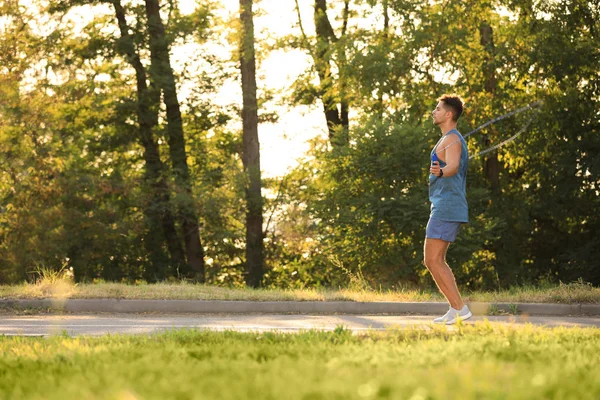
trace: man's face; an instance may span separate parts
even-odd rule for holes
[[[447,119],[452,117],[452,115],[451,111],[447,110],[444,105],[442,101],[440,101],[432,112],[433,122],[436,126],[446,121]]]

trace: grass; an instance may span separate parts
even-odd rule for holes
[[[461,399],[600,399],[600,382],[596,369],[600,362],[600,331],[596,328],[571,328],[505,327],[484,322],[469,326],[460,326],[454,332],[445,328],[394,330],[355,335],[340,326],[333,332],[306,331],[299,334],[215,332],[188,330],[171,331],[153,335],[130,336],[78,337],[55,336],[50,338],[0,337],[0,398],[23,399],[164,399],[168,398],[237,400],[252,399]]]
[[[0,299],[71,298],[165,299],[232,300],[269,301],[357,301],[371,302],[380,301],[406,302],[445,301],[437,291],[408,289],[393,290],[361,290],[341,289],[337,290],[315,289],[292,290],[272,289],[228,288],[206,285],[183,283],[168,283],[132,285],[117,283],[74,284],[68,280],[48,281],[41,279],[36,284],[0,285]],[[462,292],[466,302],[519,303],[559,303],[572,304],[583,303],[600,304],[600,288],[581,282],[572,283],[543,288],[531,286],[515,287],[505,290],[489,292],[481,291]]]

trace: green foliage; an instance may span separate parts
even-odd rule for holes
[[[327,151],[320,154],[323,196],[308,205],[319,222],[320,240],[327,254],[334,256],[355,271],[360,267],[374,285],[394,283],[403,278],[413,278],[419,265],[420,236],[426,219],[428,206],[424,200],[427,189],[424,168],[428,165],[422,161],[428,158],[424,133],[420,128],[409,129],[390,120],[379,120],[366,117],[350,135],[350,146],[331,152]]]
[[[143,151],[139,143],[136,110],[135,78],[118,57],[113,31],[116,24],[113,16],[100,9],[94,22],[79,30],[68,24],[58,24],[47,39],[36,35],[31,27],[47,18],[54,23],[76,3],[53,2],[52,14],[26,14],[23,8],[11,9],[12,15],[3,31],[6,50],[3,54],[2,93],[6,101],[0,106],[2,155],[0,161],[3,176],[0,191],[0,281],[18,281],[27,278],[28,268],[34,265],[54,265],[68,257],[78,281],[89,281],[99,278],[114,281],[137,281],[150,266],[173,277],[178,273],[169,263],[164,246],[150,255],[144,245],[151,228],[145,219],[144,210],[165,207],[155,203],[144,173]],[[233,203],[239,190],[236,173],[241,167],[235,157],[237,150],[230,132],[221,128],[230,120],[227,111],[217,110],[203,99],[220,84],[221,77],[217,73],[212,76],[200,75],[203,91],[188,98],[188,109],[199,114],[186,119],[191,147],[203,152],[198,157],[206,159],[194,173],[202,178],[194,199],[175,190],[172,177],[166,177],[172,188],[172,202],[166,206],[176,212],[178,203],[196,204],[203,198],[211,232],[217,231],[216,237],[207,234],[208,257],[218,255],[226,265],[236,265],[236,254],[222,252],[222,236],[239,237],[238,214],[224,226],[214,222],[240,210],[236,200],[234,208],[222,209],[217,206],[226,198]],[[168,28],[179,32],[179,40],[192,34],[199,35],[205,40],[210,13],[207,5],[201,5],[196,13],[182,18],[175,9]],[[144,34],[134,32],[136,46],[145,46]],[[210,146],[201,149],[200,139],[213,134]],[[163,144],[165,126],[161,124],[155,132]],[[35,79],[24,82],[25,71],[33,71]],[[225,272],[217,269],[209,277],[215,280]],[[134,17],[143,18],[143,9],[133,9]],[[35,61],[42,60],[48,67],[44,72]],[[200,21],[202,25],[190,32],[190,25]],[[164,143],[159,150],[164,157],[167,152]],[[219,233],[224,227],[228,233]]]
[[[427,180],[429,152],[440,133],[430,124],[429,113],[440,93],[457,92],[468,101],[458,129],[465,133],[496,116],[538,99],[545,102],[536,120],[516,142],[498,150],[497,184],[492,181],[487,157],[471,160],[468,176],[470,219],[447,256],[460,284],[472,290],[505,288],[514,285],[583,281],[600,285],[600,192],[600,114],[599,5],[583,0],[556,1],[496,0],[483,2],[399,0],[350,2],[348,25],[342,29],[344,1],[328,0],[328,13],[336,39],[331,37],[322,56],[329,66],[321,83],[315,62],[290,86],[291,94],[280,103],[312,105],[326,99],[350,106],[350,121],[346,145],[316,138],[306,158],[287,176],[264,180],[267,271],[262,284],[282,288],[329,287],[387,288],[434,285],[421,263],[425,223],[428,217]],[[198,211],[209,283],[242,287],[245,238],[244,176],[240,158],[239,109],[217,105],[213,97],[236,73],[236,54],[227,60],[212,53],[211,46],[236,29],[218,20],[219,1],[199,2],[194,13],[183,15],[174,2],[165,2],[164,17],[169,44],[196,47],[177,71],[176,84],[188,93],[181,101],[185,143],[193,184],[192,195],[178,188],[170,161],[165,107],[152,110],[158,121],[152,132],[165,171],[150,180],[139,133],[135,75],[122,53],[126,44],[133,45],[147,67],[148,45],[144,6],[123,1],[131,36],[121,40],[113,11],[94,1],[52,1],[46,4],[34,2],[31,8],[3,2],[0,40],[0,283],[24,280],[33,265],[57,266],[68,257],[77,281],[134,281],[147,277],[149,271],[161,271],[160,279],[180,279],[160,229],[150,222],[148,211],[169,211],[176,216],[189,205]],[[503,121],[468,139],[471,154],[513,135],[532,114],[527,113]],[[261,60],[270,48],[303,48],[314,58],[316,37],[295,35],[256,44]],[[71,9],[91,10],[94,17],[86,26],[73,26],[68,17]],[[155,179],[165,178],[169,201],[159,203],[151,190]],[[279,100],[266,88],[260,99],[261,108]],[[275,121],[277,111],[260,109],[262,121]],[[482,41],[482,28],[492,28],[493,45]],[[388,6],[389,27],[382,25],[382,5]],[[371,16],[376,25],[365,28],[363,22]],[[305,34],[313,19],[304,15]],[[153,251],[148,251],[148,240],[158,243]]]
[[[366,31],[350,26],[346,38],[335,43],[347,57],[346,63],[338,63],[340,77],[348,80],[350,107],[357,113],[347,148],[322,148],[315,153],[311,190],[299,197],[306,205],[306,214],[314,221],[312,237],[318,237],[321,252],[337,257],[354,271],[362,270],[371,284],[393,286],[396,282],[431,283],[420,264],[427,209],[426,177],[429,151],[439,133],[429,128],[428,115],[440,93],[459,92],[468,103],[458,128],[465,133],[488,120],[539,98],[545,101],[540,115],[516,143],[498,150],[500,187],[492,186],[484,157],[471,160],[468,177],[470,223],[463,228],[447,257],[459,281],[473,289],[490,289],[531,282],[583,279],[599,285],[597,251],[599,218],[592,210],[598,209],[598,159],[591,156],[600,145],[598,75],[600,63],[597,50],[599,6],[585,1],[533,2],[421,2],[389,1],[396,35],[378,29]],[[467,140],[473,154],[516,133],[530,116],[530,112],[498,123]],[[493,45],[482,45],[481,27],[487,24],[493,29]],[[300,102],[307,92],[305,83],[296,85],[293,99]],[[330,96],[339,95],[334,87]],[[365,11],[366,15],[381,11]]]

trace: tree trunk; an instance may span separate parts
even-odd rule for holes
[[[340,91],[340,119],[342,127],[342,143],[349,143],[349,105],[347,91],[347,83],[345,73],[345,67],[347,64],[347,59],[345,50],[343,47],[339,49],[339,75],[338,84]],[[345,37],[348,25],[349,11],[349,6],[350,0],[344,0],[344,6],[342,18],[343,22],[341,37]]]
[[[179,215],[182,225],[187,256],[187,268],[183,271],[183,275],[198,282],[205,282],[205,275],[204,254],[200,239],[198,212],[193,198],[192,185],[188,165],[180,107],[178,99],[174,73],[170,61],[168,41],[160,14],[159,0],[145,0],[151,58],[151,64],[150,71],[151,79],[162,90],[167,113],[167,134],[170,154],[177,190],[184,195],[185,200],[179,202]]]
[[[163,280],[166,276],[173,275],[173,271],[169,271],[169,265],[165,266],[156,265],[162,257],[159,253],[162,247],[163,235],[166,240],[170,258],[170,266],[178,270],[185,265],[185,258],[180,239],[175,228],[174,218],[170,210],[170,194],[166,180],[164,163],[160,160],[158,145],[152,133],[158,122],[158,112],[160,93],[156,88],[148,88],[146,71],[135,48],[133,35],[129,33],[124,10],[119,0],[114,0],[113,4],[120,31],[121,37],[118,43],[118,51],[125,56],[127,61],[134,69],[136,73],[137,95],[137,113],[139,126],[140,142],[144,149],[145,171],[145,179],[150,191],[150,204],[144,206],[144,213],[149,225],[149,233],[145,239],[145,245],[152,259],[152,265],[146,269],[145,279],[149,281]]]
[[[382,35],[384,44],[387,50],[389,45],[388,40],[389,42],[389,0],[383,0],[383,9],[384,23]],[[378,113],[381,120],[384,115],[383,92],[384,85],[384,81],[382,79],[379,83],[378,94],[378,98],[376,106],[376,110]]]
[[[480,34],[480,42],[487,54],[482,65],[484,80],[484,90],[494,96],[497,84],[495,73],[495,48],[493,40],[493,32],[492,27],[485,21],[480,24],[479,30]],[[485,159],[484,170],[485,175],[494,193],[499,193],[499,182],[500,164],[498,158],[497,152],[493,152]],[[486,137],[486,147],[493,143]]]
[[[383,4],[384,24],[384,38],[387,39],[389,35],[389,20],[390,22],[389,13],[389,0],[383,0]]]
[[[342,99],[341,110],[338,107],[333,89],[334,83],[331,73],[330,60],[331,44],[338,41],[327,15],[327,4],[326,0],[315,0],[314,13],[314,18],[317,41],[315,56],[315,66],[319,77],[321,98],[327,125],[330,142],[334,145],[339,145],[347,143],[346,134],[348,122],[348,105],[345,99]],[[340,126],[343,130],[343,134],[341,138],[336,137],[336,132],[340,131]],[[348,3],[347,1],[344,16],[346,25],[347,19],[347,7]]]
[[[242,112],[243,126],[243,149],[242,160],[248,179],[246,190],[247,213],[246,218],[246,264],[247,284],[253,287],[260,287],[264,272],[264,247],[262,226],[263,222],[263,217],[261,187],[260,154],[258,132],[258,125],[255,51],[254,46],[254,34],[252,0],[240,0],[240,18],[242,26],[242,33],[240,43],[240,65],[242,80],[243,106]]]

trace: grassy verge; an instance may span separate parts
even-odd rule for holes
[[[50,283],[41,281],[36,284],[27,284],[8,286],[0,286],[0,298],[27,299],[55,297],[62,298],[173,299],[232,300],[267,301],[385,301],[404,302],[445,301],[439,293],[433,291],[411,290],[382,291],[341,289],[337,290],[294,290],[272,289],[227,288],[205,285],[199,285],[182,283],[178,284],[167,283],[131,285],[114,283],[80,284],[75,285],[66,281],[54,282]],[[579,282],[543,288],[535,287],[515,287],[507,290],[490,292],[462,292],[466,301],[521,303],[600,303],[600,289],[584,283]]]
[[[600,399],[600,382],[595,368],[600,364],[600,330],[575,328],[544,329],[531,326],[512,328],[480,323],[473,326],[464,326],[453,332],[442,328],[372,332],[357,337],[341,327],[334,332],[309,331],[298,334],[215,332],[187,330],[175,331],[149,336],[109,336],[97,338],[56,336],[49,338],[0,337],[0,398],[56,399],[73,398],[100,399],[154,399],[177,398],[202,399],[458,399]]]

